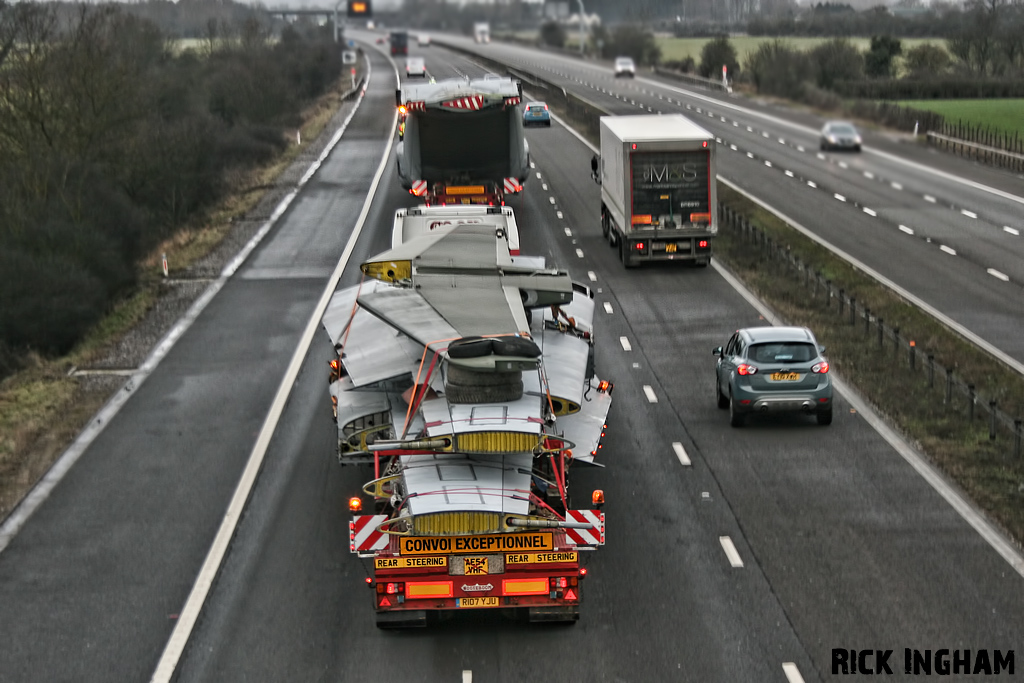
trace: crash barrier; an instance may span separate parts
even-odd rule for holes
[[[725,204],[719,204],[720,227],[736,232],[741,240],[757,249],[761,260],[801,282],[813,301],[830,310],[850,326],[851,334],[860,333],[865,343],[877,346],[879,360],[887,358],[898,367],[908,371],[926,385],[929,391],[942,396],[942,403],[948,411],[961,415],[974,425],[978,420],[987,421],[989,440],[1006,439],[1013,457],[1020,458],[1022,450],[1022,419],[999,409],[997,400],[978,393],[974,384],[958,376],[955,371],[935,361],[934,355],[916,346],[914,335],[901,331],[900,327],[887,325],[883,319],[848,295],[809,263],[794,255],[787,245],[771,237],[741,214]]]
[[[929,130],[926,134],[928,144],[956,155],[1019,172],[1024,170],[1024,154],[1019,153],[938,133]]]
[[[687,84],[712,90],[727,91],[728,89],[721,79],[713,79],[702,77],[698,75],[660,67],[654,67],[654,74],[683,82]]]

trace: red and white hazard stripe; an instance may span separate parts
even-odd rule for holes
[[[354,553],[381,550],[387,547],[390,539],[388,535],[378,530],[379,525],[388,519],[388,515],[361,515],[353,517],[350,523],[350,551]]]
[[[427,181],[423,180],[417,180],[413,182],[409,192],[415,196],[423,196],[427,191]]]
[[[605,525],[604,514],[597,510],[569,510],[566,515],[566,521],[589,524],[591,528],[572,528],[566,529],[566,535],[569,541],[577,545],[590,546],[605,545]]]
[[[504,179],[504,188],[505,192],[514,194],[520,192],[523,186],[519,183],[517,178],[513,177],[508,177]]]
[[[478,110],[482,108],[484,99],[480,94],[475,96],[459,98],[454,100],[443,102],[441,106],[446,108],[472,110]]]

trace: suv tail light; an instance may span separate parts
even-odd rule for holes
[[[757,367],[744,363],[742,363],[737,366],[737,373],[742,376],[752,375],[757,373]]]
[[[827,361],[823,361],[823,362],[815,364],[812,368],[812,373],[823,374],[827,374],[829,371],[829,364]]]

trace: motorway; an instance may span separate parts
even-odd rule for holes
[[[1024,308],[1024,178],[903,142],[896,136],[866,130],[863,154],[819,152],[820,118],[654,78],[615,79],[609,66],[502,44],[476,46],[470,40],[447,37],[443,40],[540,76],[616,114],[683,112],[722,140],[718,170],[721,176],[777,210],[915,298],[990,345],[991,350],[1024,373],[1024,335],[1019,334]]]
[[[520,224],[524,254],[539,253],[597,289],[598,371],[617,384],[600,468],[574,471],[575,495],[605,489],[608,544],[589,558],[581,620],[573,627],[519,624],[488,614],[459,615],[425,631],[386,633],[374,628],[364,563],[348,553],[346,500],[370,477],[364,470],[338,467],[326,389],[326,362],[333,354],[326,334],[318,334],[305,356],[238,529],[176,674],[180,681],[359,681],[384,677],[398,681],[487,681],[760,681],[830,680],[831,648],[1014,649],[1024,638],[1024,578],[927,483],[849,397],[838,397],[835,424],[824,429],[803,418],[761,421],[735,431],[715,405],[712,350],[738,327],[762,323],[758,310],[715,269],[655,267],[625,271],[600,235],[598,190],[589,177],[590,148],[558,124],[528,132],[535,167],[522,195],[510,199]],[[366,96],[340,143],[257,250],[206,309],[0,556],[0,681],[142,681],[150,678],[206,553],[302,330],[353,230],[393,124],[395,78],[387,59],[370,48],[373,73]],[[724,176],[783,204],[786,211],[858,255],[891,260],[912,278],[915,265],[948,256],[942,272],[992,305],[1024,278],[1005,252],[1023,248],[1009,235],[981,255],[1010,276],[1010,283],[990,276],[975,260],[946,253],[887,224],[911,199],[916,182],[906,167],[874,154],[817,159],[815,136],[790,130],[782,142],[730,124],[728,115],[715,133],[756,155],[720,153]],[[340,285],[358,282],[356,263],[388,247],[393,210],[414,203],[398,184],[392,154]],[[480,75],[484,68],[437,45],[418,49],[433,76]],[[1012,201],[986,194],[985,213],[957,234],[981,236],[992,220],[1010,222]],[[620,107],[647,83],[616,83],[608,76],[604,105]],[[874,217],[826,193],[828,182],[879,214]],[[945,202],[978,198],[954,182],[937,195]],[[822,184],[816,191],[783,174],[780,165]],[[951,306],[935,285],[919,293]],[[938,218],[914,230],[947,230]],[[756,132],[766,125],[758,116],[745,115]],[[934,216],[953,213],[936,202]],[[884,249],[864,244],[885,237]],[[554,56],[544,66],[562,68]]]

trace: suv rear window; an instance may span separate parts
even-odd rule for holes
[[[749,350],[748,358],[753,361],[769,363],[793,363],[808,362],[817,356],[817,348],[812,344],[800,342],[776,342],[752,345]]]

